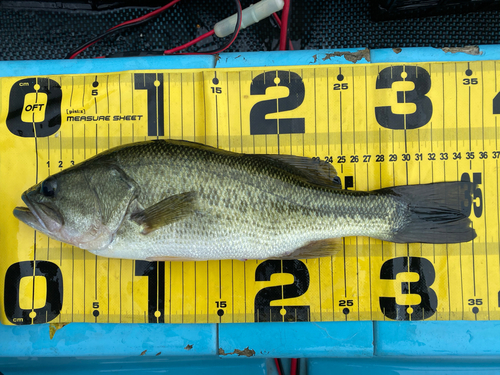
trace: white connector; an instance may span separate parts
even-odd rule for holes
[[[284,0],[261,0],[260,2],[251,5],[242,11],[241,30],[259,21],[272,15],[272,13],[276,12],[282,9],[284,5]],[[230,35],[235,31],[237,17],[237,13],[217,23],[214,27],[215,34],[220,38]]]

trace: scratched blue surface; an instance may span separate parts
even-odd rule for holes
[[[215,59],[214,56],[180,56],[155,56],[135,58],[126,57],[122,58],[75,59],[73,60],[48,60],[36,61],[32,60],[24,61],[6,61],[0,62],[0,77],[19,76],[42,75],[81,74],[90,74],[97,73],[118,72],[128,70],[180,69],[188,69],[213,68]]]
[[[500,358],[500,321],[435,321],[413,322],[384,322],[376,322],[374,328],[375,356],[453,356],[457,357],[470,356],[491,356]]]
[[[30,61],[8,61],[0,62],[0,77],[38,75],[80,74],[115,72],[129,70],[179,69],[218,68],[309,65],[354,64],[346,59],[343,54],[361,52],[364,48],[354,48],[352,49],[318,50],[232,53],[222,53],[220,57],[199,55],[157,56],[134,58],[127,57],[119,58]],[[455,61],[500,60],[500,48],[495,45],[481,45],[479,47],[480,55],[473,55],[462,52],[450,53],[437,48],[403,48],[398,54],[392,49],[369,50],[369,61],[364,58],[359,59],[359,63],[404,62]]]
[[[11,327],[0,325],[0,372],[4,374],[63,373],[85,374],[91,372],[149,373],[218,374],[276,374],[270,357],[308,357],[308,374],[328,374],[332,373],[353,374],[365,373],[378,374],[438,374],[453,373],[500,374],[500,322],[452,322],[364,322],[228,324],[180,325],[108,324],[72,323],[62,328],[50,339],[48,325]],[[156,69],[271,66],[350,63],[342,56],[327,56],[335,52],[348,52],[344,50],[329,51],[324,50],[231,54],[222,54],[219,60],[209,56],[179,56],[61,61],[0,62],[0,76],[16,76],[110,72],[134,69]],[[370,62],[470,61],[500,59],[500,46],[479,46],[482,54],[448,53],[432,48],[409,48],[397,53],[391,49],[370,51]],[[219,347],[228,353],[247,348],[256,352],[253,358],[239,357],[235,354],[219,355]],[[188,345],[194,346],[191,350],[185,349]]]
[[[182,325],[176,324],[105,324],[71,323],[56,331],[51,340],[48,324],[25,326],[0,326],[0,356],[9,357],[24,356],[28,357],[32,356],[41,357],[104,356],[215,356],[216,348],[217,327],[213,324]],[[188,351],[188,345],[193,346]]]
[[[219,324],[219,340],[218,347],[223,349],[225,353],[243,349],[247,347],[255,351],[255,357],[341,357],[364,357],[373,355],[373,324],[370,320],[363,322],[320,322],[314,323],[304,322],[284,324],[274,323],[242,324]]]

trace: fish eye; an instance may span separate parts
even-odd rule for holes
[[[57,184],[56,180],[50,178],[43,181],[40,190],[42,195],[46,197],[54,197],[56,192]]]

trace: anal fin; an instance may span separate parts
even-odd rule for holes
[[[306,259],[323,257],[327,257],[335,255],[342,249],[343,245],[342,238],[331,238],[322,240],[312,241],[301,247],[293,251],[290,255],[282,257],[281,259]]]
[[[131,215],[130,219],[141,226],[141,233],[146,235],[160,228],[185,218],[193,214],[195,210],[196,200],[196,192],[188,192],[168,197],[161,201],[141,211]]]

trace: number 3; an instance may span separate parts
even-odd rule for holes
[[[382,266],[380,276],[381,280],[395,280],[398,273],[407,272],[411,272],[418,273],[420,279],[416,282],[403,282],[401,285],[401,290],[403,294],[418,294],[421,298],[421,302],[417,305],[397,305],[395,297],[379,297],[380,306],[385,316],[391,319],[398,320],[421,320],[427,319],[433,315],[436,311],[438,304],[437,296],[434,290],[430,288],[435,279],[435,271],[431,262],[425,258],[415,257],[399,257],[386,261]],[[410,306],[412,310],[409,310]]]
[[[414,89],[410,91],[397,91],[397,103],[414,103],[416,107],[415,112],[408,114],[395,114],[392,110],[392,106],[382,106],[374,108],[377,121],[381,126],[391,129],[413,129],[421,127],[428,123],[431,118],[433,109],[431,99],[425,95],[429,92],[431,85],[431,79],[429,74],[425,69],[415,66],[396,66],[383,69],[378,75],[376,83],[376,89],[390,89],[395,81],[403,81],[402,73],[406,74],[405,80],[414,83]],[[405,124],[405,116],[406,118],[406,127]]]

